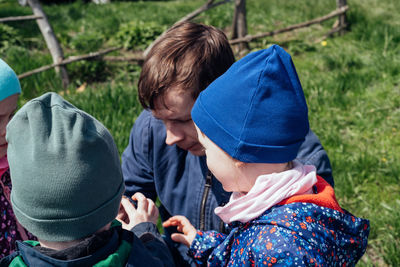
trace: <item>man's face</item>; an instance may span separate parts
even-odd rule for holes
[[[195,101],[192,96],[190,91],[185,91],[178,89],[170,89],[161,96],[156,99],[154,103],[154,109],[152,112],[155,117],[163,121],[166,128],[166,139],[165,141],[167,145],[173,145],[175,144],[181,148],[188,151],[197,156],[204,156],[204,151],[202,145],[199,143],[196,130],[193,122],[191,118],[191,110]]]

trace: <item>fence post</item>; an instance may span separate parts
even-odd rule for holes
[[[56,37],[44,11],[43,10],[38,0],[28,0],[28,3],[32,10],[34,15],[42,17],[36,21],[42,34],[44,38],[48,48],[51,54],[54,64],[61,62],[64,58],[63,52],[61,47]],[[66,88],[69,84],[69,80],[67,71],[65,66],[60,66],[56,68],[56,72],[61,76],[63,87]]]
[[[346,13],[342,13],[344,14],[339,15],[337,22],[338,25],[337,25],[340,29],[339,34],[342,35],[344,34],[346,26],[347,26],[347,22]],[[341,9],[340,8],[347,5],[347,0],[336,0],[337,9]]]
[[[28,2],[27,4],[27,0],[18,0],[18,3],[22,6],[27,6]]]
[[[232,24],[232,34],[231,39],[241,38],[246,36],[247,34],[247,29],[246,8],[246,0],[235,0],[235,9]],[[248,42],[244,41],[244,42],[239,43],[239,51],[244,52],[249,49],[249,47]]]

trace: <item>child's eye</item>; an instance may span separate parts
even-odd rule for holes
[[[16,112],[15,111],[11,113],[9,117],[9,120],[11,120],[14,116]]]

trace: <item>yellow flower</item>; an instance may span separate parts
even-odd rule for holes
[[[387,160],[384,156],[381,160],[384,162],[387,162]]]
[[[321,44],[322,46],[326,46],[327,45],[327,41],[323,40],[325,41],[321,41]]]

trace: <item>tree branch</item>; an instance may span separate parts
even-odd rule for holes
[[[39,0],[28,0],[28,3],[31,8],[34,15],[41,16],[41,19],[36,19],[39,28],[44,38],[53,60],[53,63],[57,63],[63,60],[64,56],[63,51],[52,28],[42,7]],[[69,83],[69,79],[68,74],[65,67],[61,66],[56,68],[56,72],[61,76],[63,87],[66,88]]]
[[[230,44],[235,44],[243,42],[249,42],[255,39],[271,36],[281,33],[290,31],[301,28],[308,27],[308,26],[322,22],[334,17],[340,15],[344,13],[348,10],[348,6],[345,6],[332,12],[324,16],[305,22],[289,26],[288,27],[273,31],[262,33],[261,33],[254,35],[248,35],[242,38],[236,38],[238,39],[229,40]]]
[[[233,1],[231,0],[224,0],[214,3],[214,0],[208,0],[207,3],[202,6],[196,10],[188,14],[179,20],[175,23],[173,24],[175,25],[185,21],[188,21],[196,17],[203,12],[208,10],[210,9],[226,3],[229,2]]]
[[[113,47],[115,48],[111,48],[94,52],[89,53],[89,54],[77,56],[71,56],[64,60],[57,63],[52,64],[43,66],[39,68],[32,70],[22,74],[18,75],[18,78],[21,79],[32,75],[38,73],[45,71],[49,69],[57,67],[62,65],[66,65],[76,61],[85,60],[92,58],[98,57],[111,52],[121,49],[121,47]]]
[[[0,18],[0,23],[3,22],[17,21],[30,20],[41,19],[44,17],[37,15],[29,15],[27,16],[18,16],[10,17]]]
[[[232,1],[233,0],[224,0],[214,3],[214,0],[208,0],[204,5],[192,12],[188,14],[176,22],[159,36],[145,49],[144,53],[143,53],[145,58],[146,57],[148,53],[154,45],[160,38],[164,36],[167,31],[174,26],[178,24],[183,22],[188,21],[196,17],[203,12],[210,9],[215,7]]]
[[[105,56],[104,55],[103,60],[107,61],[116,62],[125,62],[129,61],[134,62],[138,62],[139,64],[144,61],[144,56],[142,55],[139,55],[135,56]]]
[[[326,39],[331,36],[335,33],[340,32],[340,31],[345,29],[347,26],[346,24],[342,26],[339,26],[335,27],[330,30],[320,38],[315,41],[314,42],[314,43],[318,43]]]

